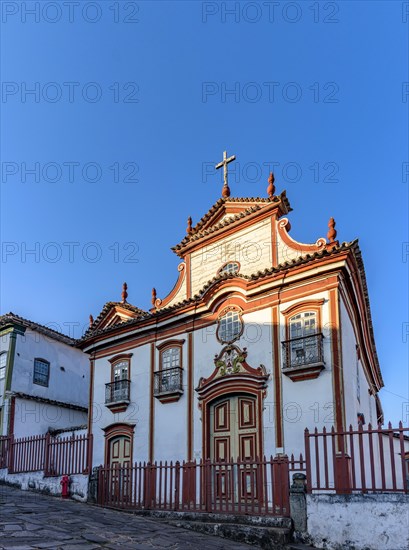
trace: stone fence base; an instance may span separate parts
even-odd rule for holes
[[[10,485],[25,490],[30,490],[40,492],[46,494],[57,496],[61,496],[61,476],[45,477],[43,472],[36,472],[9,474],[7,469],[0,469],[0,483]],[[88,489],[88,475],[70,475],[71,482],[70,487],[70,498],[83,502],[87,501]]]

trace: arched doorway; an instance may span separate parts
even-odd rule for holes
[[[105,432],[105,465],[109,466],[122,465],[132,465],[132,458],[134,432],[135,424],[123,423],[113,423],[102,430]]]
[[[113,502],[121,502],[125,503],[132,499],[132,462],[133,458],[132,454],[133,448],[134,424],[120,423],[115,423],[105,428],[105,478],[104,482],[105,486],[105,490]]]
[[[132,457],[131,454],[131,441],[129,436],[125,435],[120,435],[110,438],[108,441],[108,462],[109,466],[113,467],[124,466],[130,466]]]
[[[209,479],[207,500],[211,502],[211,507],[216,510],[227,509],[240,511],[254,505],[261,507],[263,500],[263,468],[259,461],[263,456],[263,431],[262,427],[263,401],[266,394],[268,375],[264,367],[253,368],[246,363],[247,351],[234,345],[228,345],[214,359],[216,368],[208,378],[202,378],[196,390],[202,410],[203,444],[203,459],[209,459],[207,474]]]

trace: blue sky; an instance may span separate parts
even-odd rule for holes
[[[1,168],[2,312],[11,311],[79,337],[90,312],[96,317],[105,301],[119,300],[123,281],[129,284],[129,302],[148,309],[153,285],[163,298],[176,282],[178,259],[169,249],[183,238],[189,214],[195,223],[220,196],[221,176],[210,168],[221,159],[223,150],[237,155],[236,172],[229,180],[233,196],[265,196],[269,168],[274,162],[277,191],[286,190],[294,211],[290,214],[293,238],[309,243],[326,234],[329,216],[335,217],[340,241],[359,238],[366,269],[377,347],[386,387],[381,394],[386,419],[408,421],[408,286],[407,282],[408,202],[408,97],[408,27],[405,3],[399,2],[109,2],[2,2],[1,45]]]

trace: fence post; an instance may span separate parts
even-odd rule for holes
[[[344,434],[342,431],[339,435],[339,452],[335,456],[335,484],[336,492],[340,494],[347,494],[351,493],[351,483],[350,458],[346,451],[344,438]],[[364,465],[362,460],[363,456],[361,455],[361,474],[363,471]],[[360,448],[360,454],[362,451],[362,437],[361,435]],[[362,432],[362,424],[358,427],[361,434]]]
[[[50,466],[50,447],[51,449],[50,440],[50,434],[48,431],[45,437],[45,452],[44,471],[44,475],[47,476],[49,475]]]
[[[92,432],[90,435],[88,432],[87,437],[87,469],[86,473],[90,475],[92,472],[92,468],[93,448],[93,436]]]
[[[175,467],[175,484],[174,505],[174,509],[177,510],[179,509],[180,493],[180,462],[176,460]]]
[[[208,513],[212,511],[212,491],[211,468],[211,463],[210,459],[205,459],[204,473],[205,495],[205,509]]]
[[[311,493],[312,491],[311,467],[311,460],[310,445],[309,430],[306,428],[304,432],[305,450],[306,472],[306,485],[307,493]]]
[[[13,473],[14,471],[14,436],[13,434],[9,436],[8,445],[8,457],[7,463],[8,473]]]
[[[287,455],[278,455],[273,460],[273,512],[277,515],[290,516],[289,495],[289,463]]]
[[[144,476],[144,509],[151,509],[152,499],[152,487],[151,472],[152,470],[150,461],[143,465]]]

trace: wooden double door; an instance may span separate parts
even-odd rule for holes
[[[210,410],[210,458],[218,462],[233,459],[233,461],[255,460],[258,454],[259,444],[259,429],[256,412],[257,398],[245,395],[234,395],[220,399],[212,404]]]
[[[232,502],[245,501],[259,498],[259,490],[261,478],[261,470],[258,466],[257,459],[259,457],[260,429],[257,412],[257,398],[249,395],[233,395],[217,400],[210,405],[210,458],[214,465],[214,480],[213,487],[214,497]]]

